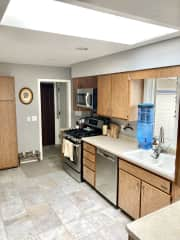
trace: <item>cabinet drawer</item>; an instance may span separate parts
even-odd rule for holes
[[[83,165],[94,171],[95,171],[96,167],[95,166],[95,162],[93,162],[85,158],[83,160]]]
[[[93,154],[89,152],[85,151],[83,151],[83,158],[87,159],[91,161],[95,162],[95,159],[97,157]]]
[[[149,172],[149,171],[143,169],[132,164],[127,162],[128,161],[123,160],[119,160],[119,168],[126,171],[131,174],[144,181],[156,187],[162,191],[167,193],[169,194],[170,192],[171,182],[168,180],[154,174]]]
[[[95,154],[96,150],[96,147],[87,143],[84,143],[83,146],[83,150],[85,150],[93,154]]]
[[[83,176],[84,180],[86,180],[90,185],[95,186],[95,172],[84,166],[83,169]]]

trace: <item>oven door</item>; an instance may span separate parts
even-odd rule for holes
[[[64,163],[68,165],[75,170],[80,173],[81,171],[81,143],[73,143],[73,160],[72,162],[69,158],[65,157],[64,158]]]

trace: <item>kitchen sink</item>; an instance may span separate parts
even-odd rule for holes
[[[175,155],[173,155],[165,153],[161,153],[159,157],[156,159],[155,160],[152,156],[153,152],[152,150],[147,150],[139,149],[134,151],[126,152],[124,154],[124,158],[138,165],[153,171],[153,172],[160,173],[164,173],[164,174],[169,176],[173,176],[175,171]]]

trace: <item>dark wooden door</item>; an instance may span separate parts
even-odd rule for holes
[[[50,145],[54,145],[55,143],[55,121],[54,102],[54,85],[50,83],[44,83],[42,84],[41,85],[41,105],[42,123],[42,140],[43,146]]]

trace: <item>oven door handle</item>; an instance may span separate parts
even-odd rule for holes
[[[66,139],[70,142],[73,143],[73,147],[77,147],[76,148],[80,147],[81,144],[77,144],[75,143],[71,140],[67,138],[64,139]]]
[[[73,147],[78,148],[80,147],[80,144],[73,144]]]

